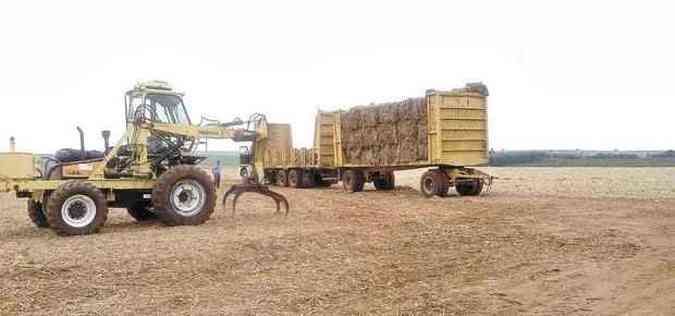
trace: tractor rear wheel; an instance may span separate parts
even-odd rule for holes
[[[448,192],[449,188],[449,181],[446,173],[440,170],[429,170],[422,175],[420,182],[420,190],[424,196],[429,198],[435,196],[446,196]]]
[[[283,169],[277,172],[275,177],[275,181],[277,185],[282,187],[286,187],[289,185],[288,180],[288,174],[285,169],[284,171]]]
[[[363,172],[360,170],[350,169],[345,171],[342,177],[343,187],[346,192],[359,192],[363,191],[365,180]]]
[[[463,182],[459,183],[455,186],[458,194],[462,196],[479,196],[482,191],[483,187],[483,183],[480,179],[476,179],[472,181]]]
[[[207,172],[200,168],[192,165],[181,165],[172,168],[162,174],[157,181],[153,189],[152,196],[152,203],[155,211],[161,221],[166,224],[171,226],[180,225],[198,225],[206,222],[214,211],[216,198],[215,186],[213,181]]]
[[[58,187],[50,196],[47,205],[47,223],[61,235],[82,235],[95,233],[102,227],[107,219],[108,211],[107,202],[103,193],[91,183],[76,180],[72,180],[65,183]]]
[[[297,188],[302,188],[303,186],[303,171],[300,169],[291,169],[288,174],[288,182],[290,187]]]
[[[41,228],[49,228],[49,223],[47,222],[47,218],[45,214],[45,210],[43,205],[41,202],[29,199],[27,203],[27,212],[30,219],[36,227]]]
[[[393,190],[395,187],[395,177],[393,172],[388,172],[373,180],[374,187],[378,190]]]
[[[158,215],[150,211],[151,204],[146,202],[135,202],[132,206],[127,208],[127,213],[137,221],[140,222],[157,219]]]

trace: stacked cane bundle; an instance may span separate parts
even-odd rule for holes
[[[391,166],[410,163],[427,159],[427,118],[425,98],[412,98],[401,101],[368,106],[354,107],[341,115],[342,135],[342,142],[344,150],[345,161],[349,164],[376,166]]]

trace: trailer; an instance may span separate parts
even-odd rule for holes
[[[397,102],[353,107],[347,110],[331,111],[318,111],[315,121],[314,143],[312,148],[293,148],[290,124],[268,124],[268,137],[254,144],[254,159],[257,170],[263,170],[264,179],[267,183],[298,188],[329,186],[340,181],[347,192],[362,192],[365,183],[372,182],[377,190],[390,190],[395,188],[394,171],[411,169],[430,168],[420,178],[420,190],[425,197],[446,196],[452,186],[461,195],[478,195],[492,184],[493,177],[472,167],[488,165],[489,157],[488,136],[487,87],[480,83],[449,91],[427,90],[423,97],[411,98]]]

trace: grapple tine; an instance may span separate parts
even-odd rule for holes
[[[281,204],[283,203],[285,209],[284,216],[287,216],[289,212],[289,204],[286,198],[282,195],[278,193],[271,190],[265,185],[258,183],[254,180],[248,179],[248,181],[244,181],[243,183],[239,184],[232,185],[225,194],[223,198],[223,206],[226,206],[227,197],[231,194],[234,194],[233,201],[232,212],[232,216],[234,216],[236,209],[236,204],[238,199],[241,194],[248,192],[253,193],[257,193],[271,198],[275,201],[276,207],[276,213],[279,213],[281,210]]]
[[[227,197],[232,193],[234,192],[234,186],[231,187],[225,192],[222,203],[224,207],[225,206],[226,206]]]
[[[280,203],[283,203],[285,208],[284,216],[288,215],[289,209],[289,204],[286,198],[282,195],[276,192],[270,190],[269,192],[268,190],[269,196],[273,198],[277,204],[277,212],[281,211],[280,210]]]
[[[238,198],[246,191],[237,191],[234,196],[233,200],[232,211],[232,216],[234,217],[236,210],[236,206]]]

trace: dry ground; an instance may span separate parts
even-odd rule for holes
[[[137,224],[122,211],[113,212],[105,228],[97,235],[63,238],[32,226],[25,215],[24,202],[3,195],[0,222],[0,314],[130,314],[196,315],[309,314],[375,314],[438,315],[469,314],[614,315],[618,314],[675,315],[675,169],[598,169],[496,168],[489,171],[500,177],[490,196],[470,198],[455,197],[425,199],[412,189],[401,187],[394,192],[343,193],[339,188],[303,190],[280,189],[293,204],[288,218],[273,215],[272,202],[250,194],[240,200],[240,211],[233,217],[220,206],[211,221],[199,227],[165,227],[157,223]],[[418,171],[397,173],[400,183],[417,186]]]

